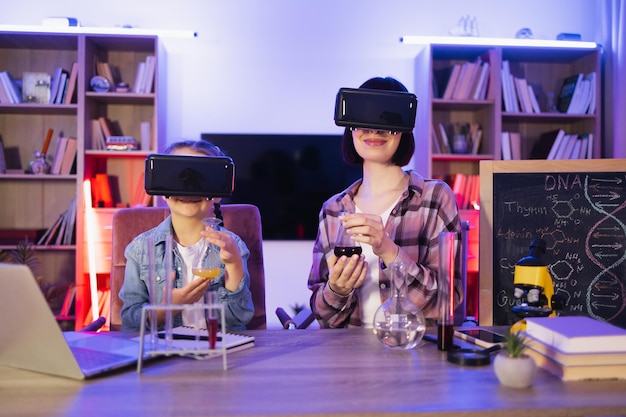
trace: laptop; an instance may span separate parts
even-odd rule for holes
[[[26,265],[0,263],[0,364],[18,368],[80,380],[92,378],[114,370],[138,363],[139,341],[104,333],[86,332],[62,332],[31,271]]]

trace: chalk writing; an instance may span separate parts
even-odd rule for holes
[[[566,300],[562,315],[586,315],[626,328],[626,174],[618,172],[575,173],[497,173],[493,178],[494,280],[493,284],[494,324],[511,324],[519,319],[510,309],[517,301],[513,296],[513,276],[515,263],[528,253],[529,244],[534,237],[542,237],[546,242],[547,249],[545,259],[554,284],[554,292]]]

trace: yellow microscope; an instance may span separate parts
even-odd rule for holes
[[[540,238],[535,238],[530,245],[529,254],[519,260],[515,266],[514,275],[514,297],[520,301],[520,303],[512,307],[512,311],[521,318],[530,317],[545,317],[549,316],[554,317],[557,311],[563,308],[561,297],[555,296],[554,291],[553,281],[546,264],[541,258],[546,253],[546,241]]]

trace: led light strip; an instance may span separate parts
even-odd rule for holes
[[[0,31],[47,33],[80,34],[96,34],[119,35],[133,35],[156,36],[167,38],[190,38],[197,37],[197,32],[189,30],[144,29],[132,27],[92,27],[74,26],[34,25],[30,26],[22,25],[0,25]]]
[[[598,47],[597,42],[581,41],[545,40],[537,39],[499,38],[469,37],[435,36],[413,36],[409,35],[400,37],[400,42],[406,44],[428,44],[451,45],[465,45],[488,46],[515,46],[538,47],[572,48],[579,49],[594,49]]]

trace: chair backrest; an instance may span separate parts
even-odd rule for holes
[[[265,283],[260,212],[256,206],[247,204],[229,204],[221,206],[224,222],[224,227],[241,237],[250,250],[248,265],[251,280],[250,287],[255,310],[255,314],[246,327],[250,329],[266,329]],[[112,260],[110,281],[111,291],[111,311],[110,326],[111,330],[121,330],[121,314],[122,302],[118,295],[124,280],[124,273],[126,262],[124,251],[129,242],[139,234],[154,227],[164,220],[169,214],[169,209],[165,207],[135,207],[118,210],[115,214],[112,221]]]

